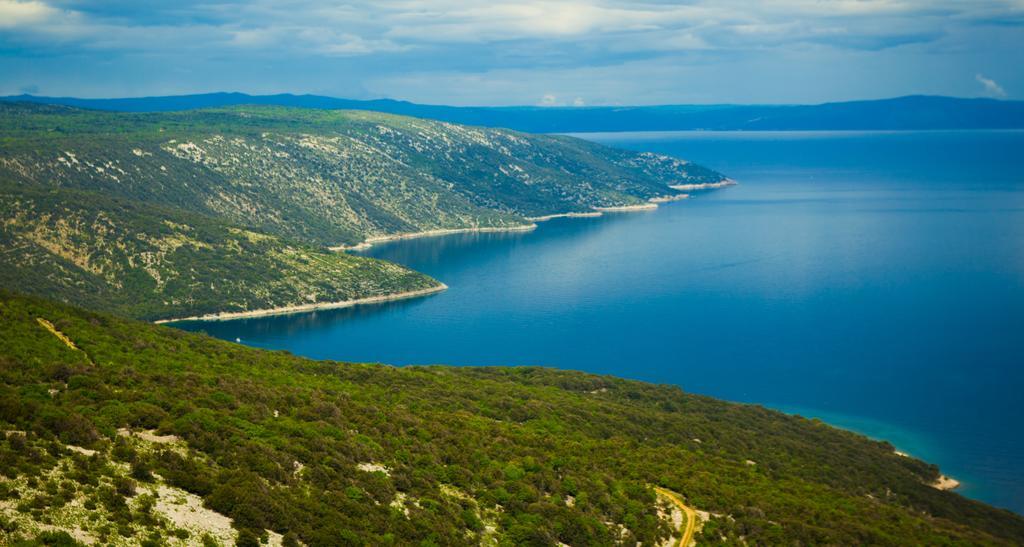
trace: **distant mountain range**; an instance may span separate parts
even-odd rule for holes
[[[1024,101],[1011,101],[925,96],[910,96],[890,99],[829,103],[814,105],[695,105],[580,107],[463,107],[421,104],[385,99],[364,101],[312,95],[250,95],[242,93],[211,93],[178,96],[102,99],[86,99],[66,97],[42,97],[27,95],[0,97],[4,101],[22,101],[105,110],[135,112],[163,112],[238,105],[271,105],[307,108],[369,110],[488,127],[500,127],[532,132],[658,131],[672,130],[904,130],[937,129],[1003,129],[1024,128]]]

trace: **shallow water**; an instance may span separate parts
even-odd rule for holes
[[[445,293],[417,300],[291,316],[178,325],[255,346],[282,349],[310,357],[403,364],[506,365],[539,364],[681,385],[685,390],[797,412],[892,441],[900,449],[933,462],[963,482],[962,493],[1024,512],[1024,243],[1024,132],[774,133],[685,132],[583,135],[604,143],[677,155],[718,169],[742,183],[647,212],[609,214],[597,219],[555,219],[531,233],[469,234],[389,243],[366,252],[431,274],[452,287]]]

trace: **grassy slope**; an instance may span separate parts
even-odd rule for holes
[[[94,314],[35,299],[3,294],[0,300],[0,421],[5,429],[30,431],[28,442],[0,441],[1,495],[16,496],[25,475],[35,476],[69,457],[60,445],[67,443],[100,450],[95,459],[75,456],[65,476],[74,476],[72,483],[20,502],[27,514],[41,517],[75,495],[98,498],[96,524],[155,528],[144,514],[128,511],[106,484],[115,480],[103,461],[128,458],[115,442],[117,428],[149,429],[179,435],[187,444],[187,451],[159,450],[131,457],[172,484],[202,495],[211,508],[233,517],[237,528],[255,531],[270,529],[316,546],[338,542],[462,544],[484,539],[519,544],[651,542],[669,532],[655,517],[653,484],[679,491],[689,505],[718,514],[705,527],[701,541],[789,544],[1011,544],[1024,542],[1024,518],[924,485],[938,475],[934,466],[893,454],[892,447],[813,421],[683,393],[680,389],[583,374],[532,368],[393,367],[312,361],[230,344],[199,335]],[[70,349],[37,323],[36,317],[49,319],[88,355]],[[359,470],[358,463],[386,465],[391,474]]]

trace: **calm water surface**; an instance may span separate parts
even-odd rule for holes
[[[373,248],[366,254],[399,262],[443,280],[451,289],[420,300],[300,315],[179,326],[255,346],[288,350],[311,357],[400,364],[507,365],[537,364],[681,385],[685,390],[797,412],[891,441],[899,448],[937,464],[964,483],[961,492],[1024,513],[1024,213],[1024,132],[778,133],[683,133],[583,134],[601,143],[672,154],[711,166],[740,181],[740,186],[707,193],[650,212],[609,214],[600,219],[555,219],[531,233],[462,235],[399,242]]]

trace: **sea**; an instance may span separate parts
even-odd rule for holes
[[[447,283],[448,291],[421,299],[294,315],[176,325],[256,347],[279,349],[314,358],[395,364],[540,365],[677,385],[683,390],[804,415],[890,442],[898,449],[933,463],[961,482],[960,493],[1024,514],[1024,131],[780,132],[693,132],[575,134],[611,146],[673,155],[714,168],[739,182],[738,186],[694,193],[691,198],[647,211],[547,221],[531,232],[463,234],[392,242],[372,247],[364,254],[401,263]]]

